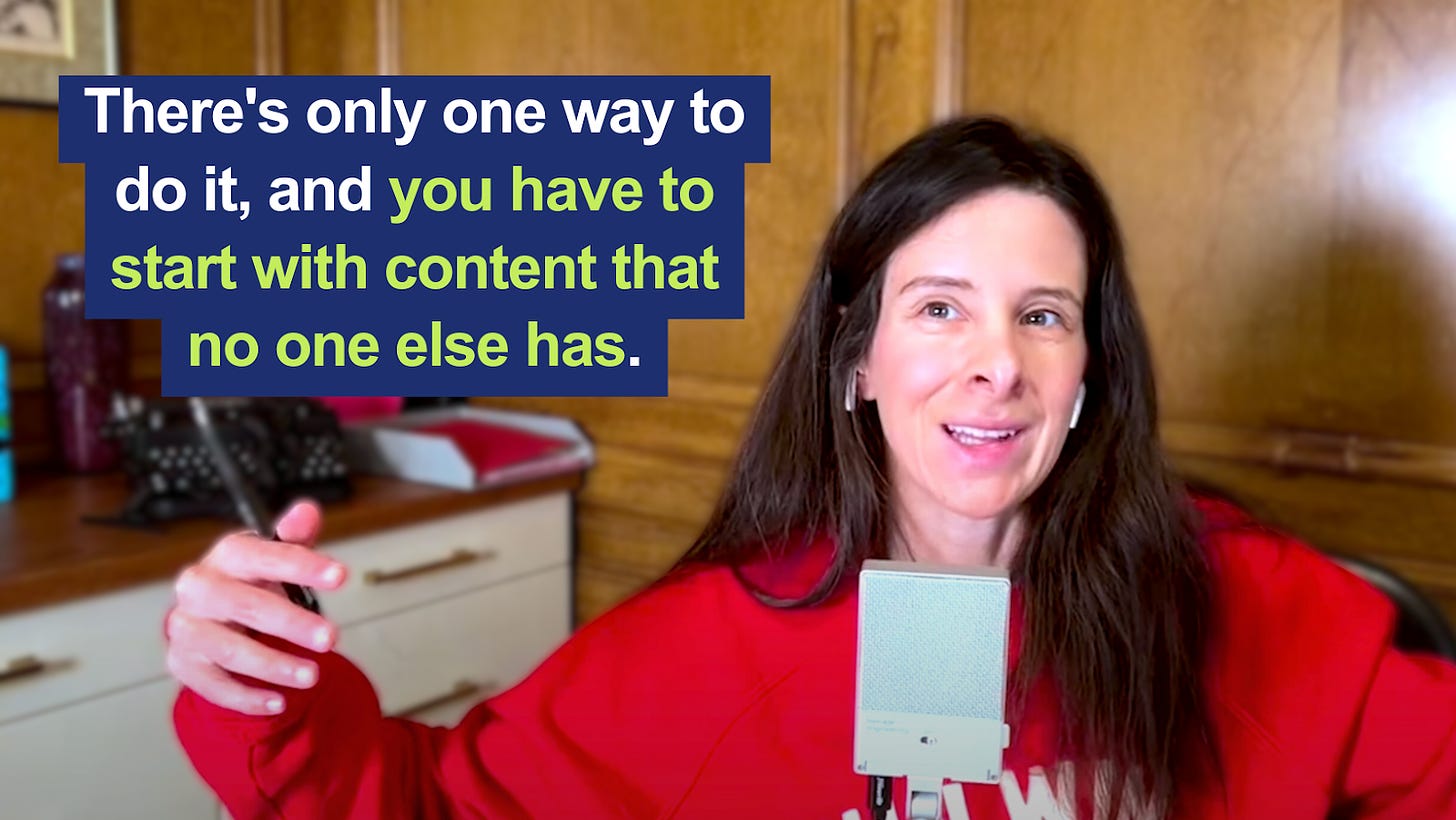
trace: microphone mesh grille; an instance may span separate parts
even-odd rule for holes
[[[863,578],[860,627],[861,707],[868,710],[1001,720],[1003,716],[1006,655],[1006,623],[1010,591],[1004,582],[967,577],[951,577],[887,572],[869,574]]]

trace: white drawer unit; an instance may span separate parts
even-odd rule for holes
[[[343,588],[323,595],[321,601],[328,618],[344,626],[569,562],[571,540],[570,495],[560,493],[334,542],[325,539],[320,548],[347,566],[350,573]]]
[[[172,598],[171,584],[159,583],[81,601],[0,618],[0,724],[29,715],[165,676],[163,618]]]
[[[572,496],[565,490],[335,541],[326,540],[320,547],[349,566],[350,578],[342,589],[321,595],[325,615],[341,626],[339,650],[360,666],[376,687],[385,713],[435,725],[453,725],[480,700],[521,680],[570,634]],[[0,618],[0,816],[34,819],[92,817],[183,820],[226,817],[177,744],[170,717],[177,686],[166,674],[161,622],[172,599],[172,581],[166,581]]]
[[[196,775],[175,739],[170,717],[178,686],[166,678],[29,717],[0,726],[0,817],[30,820],[69,820],[104,817],[108,820],[151,820],[213,817],[218,802]]]
[[[566,638],[569,628],[568,569],[558,566],[535,574],[414,609],[399,615],[343,629],[337,649],[367,672],[378,690],[384,713],[422,720],[428,712],[436,723],[449,707],[465,707],[518,682]]]

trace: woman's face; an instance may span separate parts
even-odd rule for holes
[[[991,520],[1016,511],[1049,473],[1065,441],[1088,354],[1082,325],[1087,279],[1083,240],[1075,223],[1048,197],[1016,190],[996,189],[959,204],[914,235],[892,255],[887,267],[878,323],[859,378],[860,397],[875,401],[886,439],[893,492],[898,508],[975,520]]]

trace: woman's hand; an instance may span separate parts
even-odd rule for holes
[[[284,692],[236,679],[233,674],[244,676],[265,685],[298,689],[313,686],[319,677],[315,661],[262,643],[258,636],[271,636],[318,653],[332,649],[338,630],[330,621],[290,602],[282,590],[285,582],[327,590],[339,588],[345,579],[345,566],[311,549],[320,530],[321,514],[316,505],[303,501],[291,507],[277,523],[277,541],[264,540],[252,534],[234,533],[219,539],[199,562],[182,570],[175,584],[175,605],[166,618],[167,670],[183,685],[214,704],[246,714],[267,715],[284,711]]]

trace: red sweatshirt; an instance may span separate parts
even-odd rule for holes
[[[280,717],[253,717],[225,711],[184,690],[175,707],[176,731],[197,769],[236,820],[259,818],[693,818],[867,820],[867,783],[851,769],[856,637],[855,583],[830,603],[809,610],[781,611],[757,603],[724,568],[707,568],[660,582],[579,631],[522,683],[478,705],[454,729],[433,728],[381,716],[375,692],[364,674],[337,653],[321,657],[321,683],[292,697]],[[1180,794],[1179,818],[1324,818],[1337,806],[1363,818],[1456,818],[1456,666],[1391,650],[1394,610],[1376,590],[1301,544],[1259,528],[1227,507],[1203,504],[1208,524],[1204,539],[1214,564],[1218,593],[1215,658],[1206,680],[1227,778],[1221,793]],[[981,820],[1075,817],[1077,813],[1058,804],[1080,776],[1055,759],[1056,708],[1049,698],[1035,699],[1014,726],[999,785],[944,785],[944,818]],[[829,552],[826,543],[816,555],[764,575],[807,587]],[[1014,664],[1021,628],[1020,597],[1014,594],[1010,645]],[[896,783],[896,815],[904,818],[903,783]],[[482,641],[494,626],[481,624]]]

